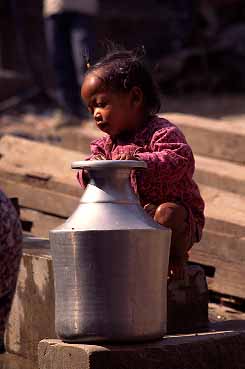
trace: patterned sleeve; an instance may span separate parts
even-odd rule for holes
[[[92,141],[90,145],[91,153],[91,155],[85,160],[93,160],[93,156],[100,155],[101,155],[105,158],[106,158],[106,154],[105,145],[106,139],[107,138],[103,137],[102,138]]]
[[[97,155],[102,155],[106,160],[105,141],[105,137],[98,139],[91,142],[90,147],[91,151],[91,155],[84,160],[93,160],[93,157]],[[83,170],[78,171],[77,175],[77,179],[80,185],[83,189],[85,189],[90,180],[88,172],[86,170],[82,169]]]
[[[155,132],[152,138],[149,152],[143,152],[137,151],[136,155],[138,159],[146,161],[148,165],[147,173],[147,176],[159,176],[169,183],[178,182],[188,171],[191,177],[192,177],[194,170],[194,158],[190,147],[185,140],[184,136],[178,128],[174,126],[161,129]],[[144,182],[144,175],[142,175],[142,179]]]

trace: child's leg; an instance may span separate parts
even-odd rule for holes
[[[181,280],[184,276],[184,265],[188,258],[188,254],[187,251],[191,248],[192,244],[190,233],[190,227],[188,223],[188,212],[182,205],[168,202],[169,203],[164,203],[157,207],[154,213],[154,220],[160,224],[165,226],[171,229],[172,233],[170,253],[170,257],[169,272],[176,278]],[[153,215],[153,210],[151,204],[148,209],[146,208],[151,215]]]

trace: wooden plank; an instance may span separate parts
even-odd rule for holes
[[[0,177],[0,186],[5,193],[6,193],[8,197],[18,197],[20,206],[41,211],[47,214],[57,215],[61,217],[69,217],[73,212],[79,203],[79,197],[77,197],[58,192],[48,190],[41,188],[35,187],[31,185],[23,183],[17,183],[13,181],[8,180],[4,178]]]
[[[220,222],[226,223],[225,224],[226,233],[231,233],[235,235],[239,228],[239,234],[236,236],[243,235],[245,238],[245,196],[218,189],[210,186],[200,185],[200,190],[203,197],[206,205],[205,210],[205,215],[209,220],[209,224],[211,223],[211,219],[217,220]]]
[[[196,249],[195,251],[194,248],[191,256],[191,260],[198,263],[206,265],[211,265],[215,266],[215,273],[214,278],[208,278],[208,285],[209,289],[219,293],[237,297],[245,299],[245,274],[244,263],[237,261],[222,260],[221,258],[214,255],[211,255],[206,252],[204,253]]]
[[[227,161],[210,158],[198,155],[195,155],[196,170],[195,171],[195,178],[198,183],[205,185],[210,186],[210,184],[214,187],[227,191],[240,194],[245,196],[245,166],[233,163]]]
[[[0,171],[2,169],[9,172],[22,174],[27,173],[40,172],[50,176],[58,182],[77,187],[77,184],[75,172],[71,170],[71,162],[77,160],[83,160],[86,155],[80,152],[69,150],[49,144],[32,141],[25,139],[8,135],[4,135],[0,140]]]
[[[21,208],[20,211],[20,216],[21,220],[25,220],[33,222],[33,225],[31,231],[32,235],[34,235],[40,237],[49,237],[49,231],[57,227],[63,223],[65,222],[65,218],[62,218],[48,215],[44,213],[35,210],[23,208]]]
[[[245,262],[245,237],[236,237],[231,234],[227,234],[205,230],[204,229],[203,237],[199,244],[195,244],[191,250],[191,255],[197,251],[207,255],[210,261],[209,262],[212,266],[212,260],[213,256],[220,258],[222,260],[232,262]]]
[[[241,164],[245,164],[245,127],[243,122],[229,122],[222,120],[204,118],[202,117],[184,114],[168,113],[162,115],[178,126],[184,133],[195,154],[207,156],[223,160],[233,161]]]
[[[238,238],[230,234],[224,234],[205,230],[201,242],[193,247],[190,254],[190,261],[196,262],[209,267],[213,267],[215,271],[213,278],[208,278],[209,289],[219,293],[241,298],[245,298],[245,271],[244,267],[245,257],[245,237]]]
[[[49,190],[63,193],[71,195],[77,197],[81,196],[83,192],[76,178],[76,173],[74,172],[71,173],[71,176],[76,182],[72,185],[69,183],[60,182],[58,179],[54,178],[48,174],[34,171],[28,171],[24,168],[19,168],[17,169],[10,166],[10,167],[5,164],[2,164],[0,160],[0,177],[6,180],[9,180],[16,183],[17,186],[20,183],[25,183],[32,186]]]
[[[245,227],[239,224],[238,224],[227,222],[221,219],[217,219],[210,217],[206,217],[205,222],[205,230],[213,232],[215,232],[223,234],[227,234],[231,236],[240,238],[245,237]]]

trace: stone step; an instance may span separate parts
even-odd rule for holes
[[[245,237],[245,197],[241,195],[221,190],[216,188],[203,185],[200,185],[200,189],[206,205],[205,211],[205,215],[207,220],[206,228],[212,230],[229,234],[239,237]]]
[[[238,237],[231,234],[212,231],[206,229],[204,230],[202,239],[199,243],[194,245],[190,252],[190,261],[200,264],[205,268],[208,279],[208,285],[209,289],[215,292],[244,299],[245,297],[245,275],[244,271],[245,253],[245,237]]]
[[[113,369],[117,368],[132,369],[154,369],[159,368],[163,369],[192,368],[215,369],[244,369],[245,365],[245,352],[243,347],[245,342],[244,324],[240,324],[239,328],[235,323],[229,325],[227,330],[225,324],[217,324],[213,326],[213,331],[185,336],[166,336],[161,340],[150,343],[130,345],[124,345],[68,344],[58,340],[43,340],[39,345],[39,369],[45,369],[62,368],[71,369],[75,368],[86,369]]]
[[[205,210],[206,222],[202,238],[199,244],[194,245],[190,252],[191,260],[207,267],[211,272],[212,278],[209,278],[208,283],[210,289],[216,292],[242,298],[245,298],[244,268],[245,256],[245,196],[238,194],[203,185],[199,186],[206,205]]]
[[[203,118],[202,117],[184,114],[167,113],[162,115],[164,117],[174,123],[182,130],[186,137],[195,154],[236,162],[241,164],[245,164],[245,126],[244,122],[235,121],[231,122],[222,120]]]
[[[227,191],[239,194],[245,196],[245,166],[223,160],[217,159],[212,158],[199,155],[195,155],[195,161],[196,165],[195,176],[196,181],[200,184],[215,187]]]
[[[17,286],[15,296],[13,302],[6,333],[6,345],[8,352],[21,356],[36,363],[37,361],[37,346],[39,341],[46,337],[56,337],[54,325],[55,316],[54,307],[54,292],[53,271],[52,260],[50,254],[50,249],[40,248],[40,244],[36,245],[32,243],[28,245],[28,249],[24,249],[19,272]]]
[[[64,150],[63,148],[48,144],[34,141],[9,135],[5,135],[0,138],[0,171],[11,172],[16,176],[25,176],[33,185],[38,180],[47,184],[44,186],[48,189],[53,188],[63,190],[65,189],[71,195],[79,193],[73,187],[79,187],[76,180],[75,175],[72,175],[71,164],[72,161],[79,160],[78,156],[85,156],[83,154],[73,150]],[[53,186],[48,185],[53,181],[55,182]]]

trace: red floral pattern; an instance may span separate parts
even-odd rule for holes
[[[11,202],[1,190],[0,193],[0,338],[3,334],[7,318],[11,307],[12,300],[15,290],[21,256],[22,246],[21,248],[22,234],[21,225],[16,211]]]
[[[91,143],[91,150],[92,154],[87,160],[92,160],[95,155],[101,154],[106,160],[112,160],[120,154],[124,154],[134,155],[139,159],[147,162],[148,168],[144,170],[137,171],[131,175],[131,182],[132,186],[139,196],[142,206],[148,203],[159,205],[166,202],[172,202],[182,204],[188,211],[191,236],[192,242],[197,242],[201,239],[202,231],[205,222],[204,217],[204,202],[201,196],[197,185],[193,179],[195,164],[192,151],[183,134],[176,126],[165,119],[155,116],[146,124],[139,129],[133,136],[121,138],[113,139],[108,135]],[[82,171],[78,176],[79,182],[84,186]]]

